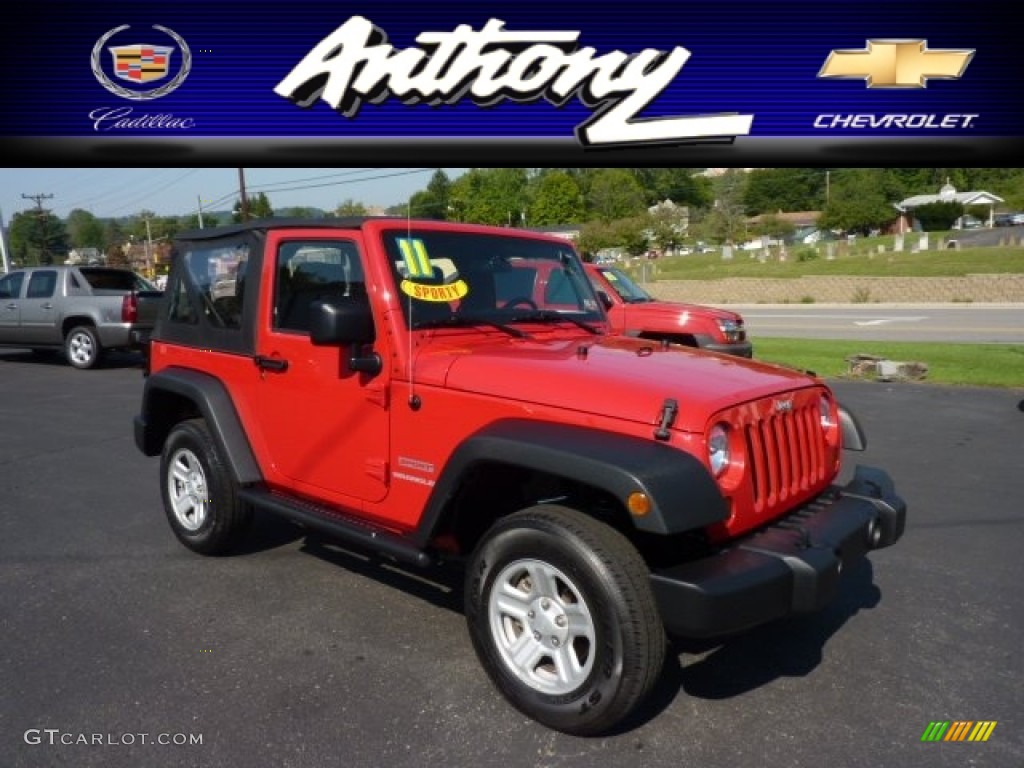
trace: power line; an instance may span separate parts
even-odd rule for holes
[[[102,201],[101,206],[115,212],[129,208],[137,202],[157,194],[174,185],[183,178],[201,169],[191,169],[184,174],[165,182],[172,174],[182,169],[170,168],[171,169],[135,169],[145,174],[140,178],[120,185],[118,189],[105,192],[86,198],[81,198],[70,205],[69,210],[79,206],[88,209],[94,209],[99,201]],[[121,204],[118,199],[131,198],[128,202]],[[145,191],[145,187],[156,184],[149,192]],[[142,190],[136,191],[141,186]]]
[[[416,174],[435,171],[435,168],[420,168],[379,174],[371,176],[367,176],[357,179],[351,179],[315,184],[306,184],[273,190],[274,193],[297,191],[343,185]],[[235,190],[214,200],[207,205],[207,209],[238,196],[238,192]],[[249,187],[254,190],[257,187]]]
[[[348,177],[362,173],[373,172],[380,169],[369,168],[364,169],[351,169],[344,172],[335,173],[282,181],[251,185],[249,189],[260,190],[268,190],[278,186],[284,186],[294,184],[299,184],[312,181],[318,181],[331,178]]]
[[[110,204],[111,200],[115,200],[126,197],[132,197],[136,196],[135,188],[152,184],[156,179],[165,177],[177,169],[134,169],[144,174],[132,181],[118,183],[117,187],[112,190],[92,194],[86,197],[81,197],[68,205],[69,210],[78,207],[93,208],[99,200]]]
[[[201,169],[190,169],[166,184],[145,195],[135,198],[132,202],[114,209],[109,213],[116,213],[150,198],[177,184],[197,172]]]

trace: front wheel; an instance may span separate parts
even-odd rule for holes
[[[591,735],[607,731],[622,721],[646,698],[663,668],[666,640],[649,584],[648,570],[636,549],[617,531],[577,511],[554,505],[540,505],[498,520],[476,549],[467,575],[466,616],[475,651],[497,688],[521,711],[549,727],[576,735]]]
[[[162,495],[166,515],[173,531],[180,542],[193,551],[209,555],[219,554],[231,547],[245,530],[252,511],[238,500],[235,482],[205,422],[200,418],[179,423],[170,433],[164,445],[161,461]]]

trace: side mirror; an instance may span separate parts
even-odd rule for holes
[[[606,310],[610,310],[614,305],[614,304],[610,297],[606,292],[602,290],[598,290],[597,295],[602,304]]]
[[[364,356],[364,346],[371,344],[375,341],[375,328],[368,297],[348,297],[314,301],[310,307],[310,336],[312,344],[320,346],[351,346],[351,353],[347,362],[350,370],[374,375],[380,372],[383,366],[380,356],[374,352]]]

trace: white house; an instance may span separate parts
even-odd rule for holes
[[[911,196],[893,206],[900,212],[900,216],[896,232],[903,233],[913,230],[913,212],[915,208],[925,205],[938,202],[958,202],[965,206],[987,205],[989,211],[986,225],[991,228],[994,223],[994,206],[1003,203],[1003,199],[991,193],[984,191],[958,192],[948,179],[937,194]]]

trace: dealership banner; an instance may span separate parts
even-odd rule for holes
[[[350,161],[492,164],[557,162],[600,165],[618,162],[872,164],[1017,162],[1024,142],[1021,28],[1006,3],[893,0],[886,2],[683,0],[677,2],[355,3],[294,0],[286,3],[171,0],[84,3],[43,1],[6,16],[2,58],[3,151],[8,162],[186,162],[218,159],[252,163]]]

